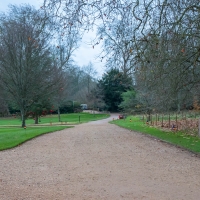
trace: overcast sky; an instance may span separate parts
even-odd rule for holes
[[[77,65],[81,67],[84,65],[86,65],[90,62],[91,62],[98,73],[99,78],[103,73],[105,68],[103,67],[103,63],[98,60],[100,59],[97,59],[98,54],[101,52],[100,47],[101,46],[95,46],[94,50],[90,44],[89,46],[90,41],[95,38],[95,33],[91,31],[89,33],[85,33],[81,45],[80,43],[80,48],[75,52],[74,57],[73,57]],[[24,4],[28,4],[32,5],[37,8],[39,8],[42,4],[43,1],[41,0],[0,0],[0,11],[7,11],[9,3],[10,4],[17,5]]]

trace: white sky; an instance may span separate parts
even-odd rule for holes
[[[100,78],[104,71],[105,70],[104,65],[97,57],[98,55],[101,51],[100,46],[96,46],[95,45],[94,50],[91,45],[89,45],[91,40],[95,38],[95,33],[91,31],[89,33],[85,33],[85,34],[81,43],[79,49],[76,50],[73,58],[78,66],[83,67],[81,66],[86,65],[90,62],[92,63],[94,67],[97,72]],[[6,12],[9,4],[17,5],[24,4],[28,4],[32,5],[37,8],[39,8],[42,4],[43,1],[41,0],[0,0],[0,11]]]

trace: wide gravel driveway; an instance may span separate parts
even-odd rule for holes
[[[78,125],[73,128],[68,129],[44,135],[27,142],[16,148],[0,152],[0,200],[71,200],[75,199],[80,200],[122,200],[120,199],[130,200],[200,200],[200,159],[193,154],[160,141],[119,127],[108,123],[108,119],[99,121]],[[111,116],[110,120],[115,116]]]

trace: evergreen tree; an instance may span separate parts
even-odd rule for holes
[[[98,81],[98,84],[99,92],[102,94],[104,102],[105,102],[107,110],[112,111],[119,111],[119,105],[122,101],[122,99],[121,94],[131,88],[132,82],[131,78],[130,78],[126,76],[121,72],[120,73],[119,69],[114,68],[110,70],[105,74],[103,75],[102,79]]]

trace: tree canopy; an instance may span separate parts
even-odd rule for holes
[[[98,81],[98,88],[103,97],[103,99],[109,111],[119,111],[119,105],[122,101],[122,98],[121,94],[131,88],[132,85],[131,80],[129,77],[124,76],[124,74],[117,69],[113,69],[115,68],[111,69]]]
[[[200,103],[200,42],[199,38],[200,20],[200,0],[183,1],[163,0],[145,0],[141,1],[123,0],[93,0],[89,1],[83,0],[45,0],[43,6],[38,10],[28,6],[17,7],[12,5],[10,12],[6,14],[1,14],[0,29],[0,81],[4,96],[17,104],[23,116],[34,105],[40,105],[49,95],[52,102],[58,110],[64,103],[66,99],[74,101],[75,97],[81,101],[96,102],[103,98],[108,110],[114,111],[119,109],[119,104],[124,105],[134,96],[147,112],[155,110],[159,112],[169,110],[180,110]],[[97,36],[90,46],[102,45],[102,51],[99,57],[100,61],[105,61],[107,72],[97,83],[89,65],[83,69],[77,67],[72,58],[73,53],[77,48],[82,34],[96,27],[97,29]],[[125,104],[122,103],[122,92]],[[129,90],[133,88],[134,94]]]

